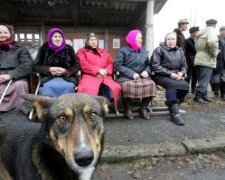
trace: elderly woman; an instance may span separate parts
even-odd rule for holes
[[[38,52],[37,56],[35,60],[34,69],[37,73],[39,73],[42,79],[41,86],[39,90],[39,94],[53,97],[57,97],[63,94],[68,93],[74,93],[76,88],[76,84],[75,75],[79,70],[79,65],[75,56],[74,49],[69,45],[65,43],[66,38],[64,33],[61,29],[57,28],[53,28],[48,31],[48,41],[42,45]]]
[[[131,100],[134,98],[140,98],[142,99],[140,107],[139,112],[142,118],[146,119],[150,119],[150,113],[148,109],[148,106],[152,98],[155,94],[156,89],[155,84],[150,77],[151,74],[149,61],[147,52],[142,48],[142,34],[140,30],[131,30],[126,37],[126,41],[128,46],[121,48],[116,57],[115,68],[119,73],[117,80],[122,86],[123,97],[124,111],[125,117],[129,119],[133,119],[133,115],[130,106]]]
[[[113,95],[115,107],[117,106],[118,97],[119,97],[121,89],[120,85],[114,81],[112,77],[114,69],[113,68],[113,62],[111,57],[109,53],[105,50],[98,47],[98,37],[93,33],[89,33],[85,38],[85,47],[79,49],[77,53],[77,57],[78,57],[81,68],[82,75],[78,87],[78,92],[86,93],[92,95],[98,95],[100,88],[102,85],[108,88],[109,90]]]
[[[165,104],[167,105],[171,115],[171,119],[175,124],[180,125],[184,125],[184,121],[181,116],[179,110],[179,105],[177,104],[184,102],[185,96],[187,95],[189,88],[189,84],[182,78],[186,73],[187,69],[186,60],[182,49],[176,46],[176,33],[172,32],[167,34],[165,38],[165,42],[160,44],[154,51],[151,58],[151,62],[152,68],[155,74],[153,78],[156,84],[161,86],[166,89],[166,100]]]
[[[28,51],[14,40],[14,31],[13,26],[7,25],[0,25],[0,96],[3,97],[2,95],[11,79],[12,81],[0,105],[0,112],[4,112],[9,111],[21,104],[23,101],[20,96],[24,94],[28,93],[28,89],[27,76],[31,73],[32,69],[32,60],[30,55]]]

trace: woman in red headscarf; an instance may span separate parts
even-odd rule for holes
[[[40,89],[39,90],[39,94],[53,97],[57,97],[63,94],[68,93],[74,93],[76,88],[76,81],[74,76],[79,70],[79,65],[77,61],[73,47],[65,43],[65,39],[66,40],[64,32],[58,28],[53,28],[48,30],[48,41],[42,45],[38,52],[36,59],[35,58],[34,70],[41,75],[42,80]]]
[[[110,55],[107,51],[103,49],[98,47],[98,40],[97,36],[93,33],[91,33],[86,36],[85,41],[85,47],[82,48],[78,50],[77,55],[81,67],[82,75],[81,79],[78,86],[78,92],[81,92],[93,95],[98,95],[100,88],[101,85],[106,86],[112,92],[115,106],[117,105],[118,98],[120,94],[121,88],[119,84],[114,81],[112,77],[113,73],[113,63],[112,59]]]
[[[131,30],[126,37],[126,41],[128,46],[121,48],[119,52],[116,57],[115,65],[115,69],[120,73],[117,80],[122,86],[123,98],[124,109],[125,117],[129,119],[133,119],[133,116],[130,107],[131,100],[134,98],[141,98],[142,100],[139,110],[140,115],[145,119],[150,119],[150,114],[148,108],[150,102],[152,97],[155,96],[156,87],[154,82],[150,78],[151,73],[150,68],[150,64],[147,53],[142,47],[142,34],[140,30]]]
[[[18,106],[23,102],[22,98],[20,96],[24,94],[28,93],[28,89],[27,76],[31,73],[32,69],[32,59],[29,53],[26,48],[15,42],[14,35],[14,31],[13,26],[7,25],[0,25],[0,97],[3,97],[3,93],[6,92],[0,104],[0,112],[4,112],[9,111]],[[6,87],[10,80],[13,80],[9,87],[7,91],[5,91]]]

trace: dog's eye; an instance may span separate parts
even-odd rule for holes
[[[66,116],[62,115],[58,118],[58,119],[61,124],[64,124],[68,122]]]
[[[94,120],[96,118],[97,114],[94,112],[92,112],[89,116],[90,119]]]

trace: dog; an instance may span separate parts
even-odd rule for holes
[[[0,115],[0,179],[9,180],[82,180],[87,180],[91,179],[94,170],[100,158],[103,147],[103,139],[104,133],[103,120],[108,111],[109,101],[103,97],[96,96],[96,97],[85,94],[77,93],[72,94],[66,94],[54,99],[46,96],[30,95],[24,95],[23,98],[34,106],[36,110],[38,120],[42,123],[36,122],[31,122],[26,114],[20,111],[14,111]]]

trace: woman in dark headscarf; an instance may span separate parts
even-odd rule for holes
[[[79,49],[77,53],[77,55],[81,67],[82,75],[78,88],[78,92],[81,92],[93,95],[98,95],[100,90],[100,87],[106,87],[113,95],[115,107],[116,108],[119,95],[120,95],[121,88],[119,84],[114,81],[112,77],[113,73],[113,63],[112,59],[110,55],[107,51],[103,49],[98,47],[98,40],[97,36],[93,33],[91,33],[86,36],[85,41],[85,47]]]
[[[0,96],[1,98],[10,80],[13,80],[9,87],[0,105],[0,112],[9,111],[21,104],[23,100],[19,97],[24,94],[28,93],[28,88],[27,77],[32,70],[32,60],[30,55],[28,51],[14,40],[14,31],[13,26],[7,25],[0,25]]]
[[[150,113],[148,109],[148,106],[153,96],[155,96],[156,87],[154,82],[150,79],[151,72],[150,67],[150,63],[147,52],[143,49],[142,44],[142,34],[140,30],[131,30],[126,37],[127,46],[120,49],[120,50],[116,57],[115,66],[116,70],[120,73],[117,80],[122,86],[123,97],[124,111],[125,117],[129,119],[133,119],[133,116],[130,107],[131,100],[134,98],[138,98],[142,99],[141,106],[140,104],[139,112],[142,118],[146,119],[150,119]]]
[[[48,31],[48,41],[42,45],[37,55],[34,66],[34,70],[41,75],[42,79],[42,85],[39,90],[39,94],[54,97],[56,97],[66,93],[71,93],[75,92],[76,85],[76,81],[74,76],[79,70],[79,65],[75,56],[75,53],[73,48],[65,42],[66,38],[64,33],[61,29],[57,28],[53,28]]]

